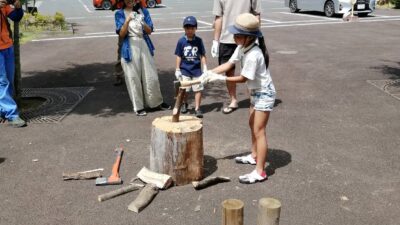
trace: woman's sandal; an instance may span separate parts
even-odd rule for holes
[[[233,107],[229,106],[225,108],[222,110],[223,115],[224,114],[229,114],[233,112],[239,108],[237,107]]]

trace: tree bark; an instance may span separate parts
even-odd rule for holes
[[[142,190],[137,197],[128,207],[129,210],[138,213],[148,205],[158,193],[159,192],[157,187],[155,185],[151,184],[147,184]]]
[[[194,181],[202,180],[203,175],[203,146],[202,125],[202,121],[195,117],[182,115],[179,122],[172,122],[172,116],[165,116],[154,120],[152,124],[151,144],[150,153],[150,170],[159,173],[170,175],[176,185],[184,185]]]
[[[120,188],[115,190],[98,196],[98,201],[100,202],[105,201],[107,200],[123,194],[137,190],[144,186],[144,185],[135,184],[131,184],[131,185]]]

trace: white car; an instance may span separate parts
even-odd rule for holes
[[[337,14],[344,14],[350,12],[352,6],[352,2],[355,2],[354,7],[354,13],[360,16],[366,16],[370,13],[375,9],[375,0],[285,0],[285,6],[290,8],[290,11],[293,13],[299,12],[300,10],[309,11],[315,11],[324,12],[326,16],[331,17]]]

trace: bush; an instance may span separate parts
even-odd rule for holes
[[[32,14],[26,13],[22,19],[20,24],[23,24],[23,28],[26,30],[64,30],[66,27],[66,23],[65,18],[63,14],[59,12],[56,12],[54,16],[42,15],[44,14],[36,13]]]
[[[400,9],[400,0],[391,0],[391,4],[395,5],[394,6],[394,8],[399,9]]]

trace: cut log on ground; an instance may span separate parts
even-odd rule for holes
[[[230,181],[230,178],[228,177],[219,176],[215,177],[210,177],[200,181],[196,181],[192,182],[192,184],[196,190],[199,190],[207,187],[210,186],[217,184],[217,183],[228,182]]]
[[[190,116],[181,116],[179,122],[172,122],[172,116],[164,116],[166,117],[157,118],[153,121],[152,126],[150,158],[150,170],[158,173],[170,175],[176,185],[184,185],[194,181],[198,181],[202,179],[203,175],[203,148],[202,121],[196,117]]]
[[[222,202],[222,225],[243,225],[243,214],[244,204],[241,200],[235,199],[229,199]]]
[[[98,201],[100,202],[105,201],[107,200],[123,194],[137,190],[144,186],[145,185],[139,184],[131,184],[131,185],[124,187],[118,189],[104,194],[98,196]]]
[[[151,184],[147,184],[142,190],[137,197],[128,207],[129,210],[134,212],[138,213],[146,207],[152,201],[154,197],[158,194],[159,190],[155,185]]]
[[[92,172],[82,173],[78,172],[76,173],[64,173],[62,174],[63,180],[83,180],[94,179],[100,177],[102,177],[101,172]]]
[[[158,188],[162,189],[166,189],[171,186],[173,182],[171,176],[164,174],[162,174],[151,171],[145,167],[143,167],[139,172],[137,175],[138,178],[144,182],[156,185]]]
[[[281,207],[281,203],[277,200],[272,198],[263,198],[259,200],[258,214],[257,219],[257,225],[279,225]]]

